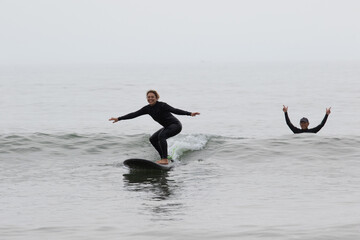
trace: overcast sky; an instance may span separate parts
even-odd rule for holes
[[[54,63],[147,63],[214,62],[291,61],[360,61],[360,0],[256,0],[183,0],[179,1],[165,0],[60,0],[56,1],[46,0],[0,0],[0,64]]]

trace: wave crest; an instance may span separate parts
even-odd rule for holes
[[[209,140],[209,136],[208,136],[201,134],[192,134],[188,135],[179,135],[175,138],[171,139],[168,140],[169,155],[175,160],[179,160],[186,152],[193,151],[201,150],[205,147]]]

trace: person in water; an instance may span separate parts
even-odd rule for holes
[[[286,122],[289,127],[295,134],[307,132],[312,133],[317,133],[325,124],[329,115],[331,112],[331,107],[326,109],[326,113],[323,120],[322,121],[317,127],[308,129],[309,123],[308,119],[304,117],[300,119],[300,125],[301,129],[298,128],[293,125],[290,120],[288,116],[288,107],[284,105],[283,106],[283,111],[285,115],[285,118]]]
[[[156,121],[164,127],[153,134],[150,138],[150,142],[158,152],[160,154],[161,160],[158,160],[157,163],[162,164],[168,164],[168,156],[167,143],[166,139],[174,136],[180,133],[182,129],[182,126],[179,120],[170,113],[173,113],[179,115],[187,115],[193,117],[200,114],[199,112],[190,112],[174,108],[167,104],[168,103],[158,101],[160,97],[156,90],[149,90],[146,95],[149,104],[145,106],[139,110],[117,118],[110,118],[109,121],[113,121],[113,123],[123,120],[132,119],[138,117],[142,115],[148,114]]]

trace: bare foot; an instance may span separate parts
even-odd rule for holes
[[[168,159],[163,159],[156,161],[156,163],[166,165],[168,164]]]

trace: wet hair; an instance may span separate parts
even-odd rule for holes
[[[306,118],[304,117],[300,119],[300,123],[304,122],[305,123],[309,123],[309,120]]]
[[[149,93],[153,93],[158,100],[160,97],[156,90],[149,90],[148,92],[147,90],[146,97]]]

